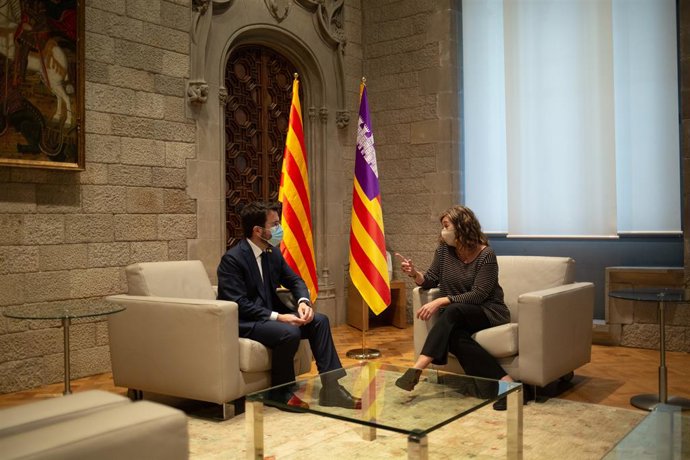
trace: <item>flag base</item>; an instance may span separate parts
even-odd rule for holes
[[[378,358],[382,355],[378,349],[368,348],[357,348],[359,349],[354,349],[347,351],[346,356],[352,359],[373,359]]]

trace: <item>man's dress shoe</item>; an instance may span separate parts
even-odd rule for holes
[[[270,395],[272,399],[276,401],[289,407],[273,406],[281,410],[289,412],[306,412],[309,408],[309,404],[302,400],[292,392],[283,390]]]
[[[321,406],[336,407],[340,407],[348,409],[361,409],[361,399],[353,396],[340,384],[335,384],[333,385],[327,385],[322,387],[319,394],[319,403]]]

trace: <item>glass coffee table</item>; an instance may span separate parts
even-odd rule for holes
[[[604,460],[682,459],[690,457],[690,414],[683,412],[682,407],[659,403],[657,403],[648,415],[605,455]]]
[[[372,362],[363,362],[358,365],[345,368],[347,375],[338,381],[355,396],[362,398],[362,408],[355,410],[319,405],[320,376],[310,376],[292,383],[271,388],[247,395],[246,400],[246,417],[248,433],[247,459],[264,459],[263,428],[263,405],[337,419],[362,426],[363,440],[375,440],[377,428],[407,435],[408,459],[424,459],[428,457],[428,434],[503,397],[507,397],[507,458],[522,459],[522,384],[513,382],[506,382],[454,374],[433,370],[425,370],[414,391],[408,392],[395,386],[396,379],[402,375],[407,368]],[[274,398],[282,389],[288,389],[309,405],[309,409],[294,409]]]
[[[42,304],[15,306],[6,308],[2,315],[9,318],[27,320],[61,320],[63,328],[64,360],[64,395],[71,394],[70,377],[70,325],[72,319],[102,316],[116,313],[125,310],[125,307],[104,302],[99,302],[95,304],[74,304],[70,305],[64,304]]]

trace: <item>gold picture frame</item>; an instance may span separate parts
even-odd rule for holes
[[[0,0],[0,166],[8,166],[70,170],[83,170],[85,165],[84,154],[84,18],[85,0]]]

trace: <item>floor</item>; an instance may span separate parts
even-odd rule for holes
[[[571,384],[559,389],[558,398],[637,410],[629,404],[630,398],[639,393],[658,393],[658,379],[659,351],[653,350],[593,345],[591,362],[577,370]],[[364,337],[361,331],[346,325],[333,327],[333,336],[344,366],[357,362],[345,356],[348,350],[364,347],[379,349],[382,355],[381,360],[391,364],[410,366],[413,362],[412,326],[402,330],[391,326],[374,327]],[[668,394],[690,398],[690,353],[667,352]],[[0,396],[0,408],[24,403],[28,401],[53,397],[63,392],[63,382]],[[73,393],[90,389],[100,389],[125,394],[127,389],[113,386],[112,374],[108,373],[72,380]]]

